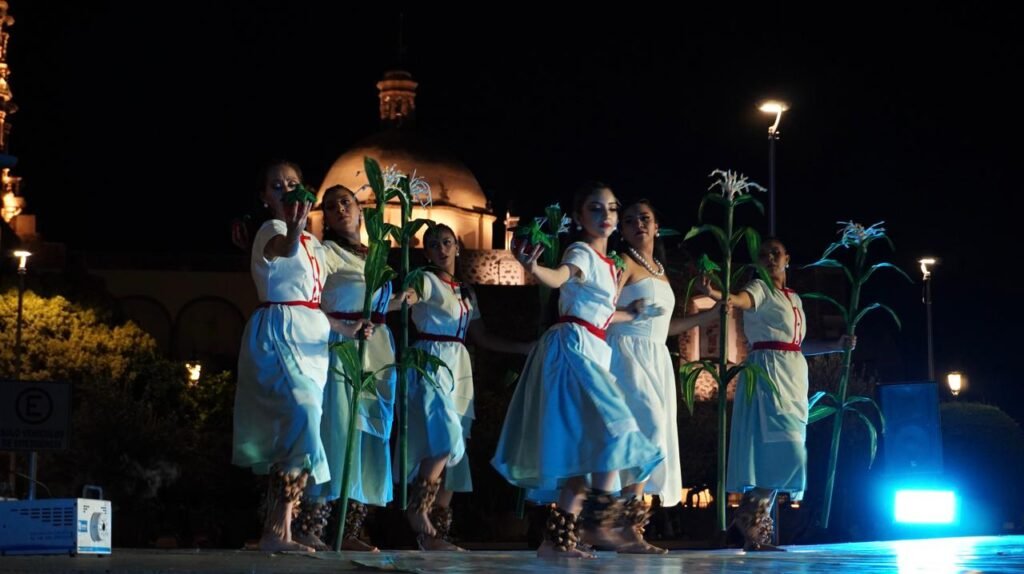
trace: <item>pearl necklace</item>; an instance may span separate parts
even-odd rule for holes
[[[663,265],[656,258],[652,258],[657,266],[658,270],[653,269],[649,262],[630,245],[628,249],[633,258],[639,262],[646,270],[656,277],[662,277],[665,273]]]

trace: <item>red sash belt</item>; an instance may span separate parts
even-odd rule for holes
[[[602,329],[591,323],[575,316],[560,316],[557,321],[557,323],[571,323],[579,325],[583,327],[602,340],[606,340],[606,330]]]
[[[800,344],[774,341],[767,341],[765,342],[757,342],[753,343],[752,348],[754,350],[773,350],[780,351],[801,352],[801,348]]]

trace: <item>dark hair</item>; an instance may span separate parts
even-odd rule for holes
[[[433,264],[427,256],[426,251],[427,242],[433,239],[439,239],[441,233],[446,232],[450,233],[455,240],[460,251],[462,247],[462,243],[452,228],[445,224],[436,222],[427,228],[423,235],[422,244],[423,249],[422,254],[425,265],[432,268]]]
[[[253,219],[257,221],[257,226],[262,225],[262,223],[271,218],[272,214],[269,209],[265,206],[262,198],[267,186],[269,182],[271,172],[276,168],[281,167],[288,167],[294,170],[298,176],[301,183],[303,177],[302,170],[296,163],[288,160],[280,159],[275,159],[265,163],[260,173],[260,186],[256,197],[259,208],[258,213],[261,214]]]
[[[254,181],[257,192],[254,194],[252,204],[246,208],[244,214],[234,220],[243,230],[244,239],[248,242],[248,249],[251,250],[252,243],[259,228],[267,221],[271,219],[273,215],[269,208],[264,204],[263,197],[272,170],[277,167],[284,166],[292,168],[302,181],[302,172],[300,167],[294,162],[282,159],[275,159],[264,163]]]
[[[788,249],[786,248],[786,244],[777,236],[770,235],[761,239],[760,244],[762,245],[766,244],[770,242],[775,242],[782,246],[784,250],[788,253]]]
[[[462,248],[462,242],[452,228],[445,224],[441,223],[435,223],[429,227],[423,234],[424,257],[431,268],[436,269],[426,256],[425,249],[428,241],[435,239],[439,240],[440,233],[449,232],[456,242],[460,251]],[[461,292],[463,300],[471,297],[472,289],[468,283],[462,282],[458,277],[452,276],[453,281],[460,283],[462,288]]]
[[[584,183],[576,188],[573,196],[572,205],[572,215],[578,214],[582,209],[584,204],[589,197],[595,193],[603,189],[607,189],[611,192],[611,187],[603,182],[592,180]]]
[[[753,268],[749,268],[743,275],[740,285],[745,285],[760,277]],[[762,247],[769,242],[775,242],[782,246],[785,251],[786,248],[784,242],[777,236],[768,236],[761,239],[760,244]],[[757,257],[760,258],[760,252]],[[753,263],[758,263],[758,261],[754,261]]]
[[[446,231],[451,234],[460,247],[461,249],[461,242],[452,228],[445,224],[441,223],[435,223],[424,232],[423,239],[423,244],[426,248],[426,243],[431,239],[438,239],[440,234]]]
[[[323,235],[323,241],[333,241],[344,249],[351,251],[360,251],[361,246],[358,242],[354,243],[347,238],[342,236],[331,228],[326,222],[326,218],[324,218]],[[353,191],[341,184],[337,184],[326,189],[321,199],[320,209],[324,211],[324,205],[328,196],[334,193],[338,193],[347,192],[355,201],[358,206],[358,199]]]
[[[269,180],[271,171],[275,168],[283,166],[292,168],[298,176],[301,182],[303,178],[303,174],[301,168],[294,162],[282,159],[274,159],[265,164],[262,173],[262,188],[265,188]],[[261,195],[263,190],[261,189]]]
[[[629,206],[622,210],[622,214],[638,206],[644,205],[650,210],[654,218],[654,222],[661,225],[661,217],[649,199],[643,198],[631,203]],[[663,242],[661,238],[656,236],[654,240],[654,257],[663,265],[667,265],[667,253]],[[626,248],[629,244],[621,233],[613,246],[618,252],[630,253]],[[623,216],[620,216],[620,225],[621,221]]]
[[[609,185],[599,181],[593,180],[584,183],[576,188],[573,195],[570,215],[574,218],[574,223],[570,231],[568,239],[562,246],[562,250],[573,242],[581,241],[584,237],[584,231],[575,227],[580,226],[577,219],[580,215],[584,205],[589,197],[601,190],[606,189],[614,193]]]

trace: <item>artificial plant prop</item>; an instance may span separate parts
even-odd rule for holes
[[[364,271],[366,285],[363,308],[363,319],[369,323],[372,315],[374,294],[383,286],[397,276],[403,292],[410,287],[422,296],[423,272],[421,268],[409,270],[409,245],[418,230],[431,222],[425,219],[411,220],[411,202],[417,200],[423,205],[429,205],[431,200],[429,184],[414,175],[410,178],[392,166],[382,172],[377,161],[365,156],[364,165],[370,185],[375,197],[375,206],[364,208],[363,213],[368,239]],[[408,305],[403,299],[400,328],[395,363],[372,372],[364,372],[366,340],[342,342],[331,347],[339,356],[341,368],[339,373],[345,381],[353,387],[345,460],[343,466],[341,500],[347,501],[351,479],[351,457],[354,450],[358,400],[362,392],[374,391],[375,374],[390,367],[397,369],[399,414],[399,472],[402,477],[399,500],[402,509],[406,506],[407,491],[405,478],[408,472],[407,450],[408,426],[407,373],[412,370],[420,374],[431,384],[436,384],[432,374],[439,367],[449,368],[441,360],[418,349],[408,348]],[[401,227],[384,222],[385,205],[391,198],[398,198],[401,206]],[[388,263],[391,238],[402,247],[401,267],[397,273]],[[348,506],[345,502],[340,507],[340,524],[344,524]],[[339,528],[334,550],[340,550],[343,528]]]
[[[877,309],[884,309],[900,328],[900,320],[894,311],[886,305],[877,302],[866,305],[861,305],[861,290],[873,274],[880,269],[892,269],[911,282],[910,278],[903,270],[889,262],[878,262],[872,265],[868,265],[868,248],[875,240],[884,239],[892,251],[896,251],[894,245],[880,222],[868,227],[851,222],[840,222],[840,238],[826,249],[820,259],[804,268],[831,268],[842,269],[850,287],[848,304],[844,306],[834,299],[821,293],[807,293],[802,298],[826,301],[836,307],[843,319],[847,336],[853,337],[857,326],[868,313]],[[853,349],[848,347],[843,350],[843,360],[837,394],[819,392],[810,398],[808,424],[812,423],[834,415],[829,460],[821,519],[822,528],[828,528],[843,422],[847,413],[852,413],[865,424],[870,440],[870,465],[874,460],[877,449],[877,435],[885,430],[885,420],[877,404],[871,398],[863,396],[847,396],[847,392]],[[853,264],[850,268],[832,256],[841,250],[852,252]],[[877,414],[878,427],[863,410]]]
[[[699,273],[688,284],[686,296],[687,301],[695,282],[705,276],[726,298],[732,288],[748,270],[754,270],[772,289],[772,283],[766,269],[757,263],[760,249],[760,235],[751,227],[734,227],[735,208],[750,203],[763,213],[763,205],[750,193],[755,190],[764,192],[764,188],[735,172],[715,169],[710,175],[716,180],[709,186],[709,191],[702,200],[698,210],[698,226],[692,227],[683,239],[687,240],[706,233],[714,238],[721,258],[717,261],[703,253],[697,263]],[[759,378],[766,380],[772,391],[777,393],[774,383],[762,367],[751,363],[742,363],[730,367],[728,363],[728,310],[726,305],[721,305],[720,313],[719,356],[717,362],[708,359],[683,363],[679,370],[684,401],[689,411],[693,414],[695,387],[700,372],[708,372],[718,385],[717,483],[714,495],[717,527],[720,532],[725,530],[726,495],[725,491],[727,420],[727,385],[738,374],[743,373],[748,397],[752,396]],[[704,212],[708,204],[717,204],[725,210],[724,227],[704,223]],[[733,254],[741,242],[745,243],[752,262],[733,270]]]
[[[316,202],[316,194],[313,189],[299,182],[294,188],[286,192],[283,196],[283,201],[288,204],[301,203],[309,203],[311,204]]]
[[[572,221],[570,217],[564,214],[559,204],[555,203],[545,207],[545,216],[532,219],[528,224],[517,227],[510,247],[514,253],[522,248],[528,253],[538,245],[542,246],[541,262],[545,267],[554,268],[558,266],[561,253],[560,235],[568,233]],[[543,332],[544,326],[543,314],[549,302],[552,290],[544,285],[538,284],[542,319],[538,323],[539,334]]]

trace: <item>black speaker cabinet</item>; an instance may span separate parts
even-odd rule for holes
[[[943,471],[942,440],[938,404],[938,389],[933,381],[878,385],[878,390],[882,411],[886,419],[886,433],[884,437],[884,458],[887,472],[892,475],[930,475],[939,474]]]

